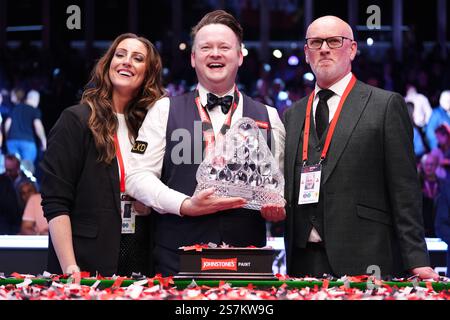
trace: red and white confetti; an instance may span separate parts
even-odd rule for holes
[[[425,286],[419,286],[417,282],[411,282],[411,279],[394,279],[399,285],[389,285],[383,281],[371,278],[373,286],[364,290],[352,287],[352,284],[367,282],[370,276],[344,277],[340,279],[292,278],[279,276],[279,281],[301,281],[314,282],[309,286],[298,288],[291,288],[286,282],[279,286],[261,288],[251,283],[244,287],[234,287],[229,283],[222,280],[216,288],[197,284],[194,280],[186,289],[178,289],[175,281],[171,278],[164,278],[159,275],[152,278],[142,277],[126,287],[121,286],[124,280],[133,280],[122,277],[105,278],[100,276],[88,279],[96,281],[90,286],[80,284],[80,277],[87,274],[74,275],[71,279],[66,276],[48,275],[37,277],[26,275],[15,274],[10,278],[0,278],[5,284],[0,286],[0,300],[450,300],[449,285],[446,290],[436,291],[432,288],[435,282],[425,282]],[[107,289],[102,284],[102,280],[113,280],[113,285]],[[337,280],[344,284],[339,286],[330,284]],[[442,283],[448,285],[448,278],[442,278]],[[45,284],[34,284],[33,280],[46,280],[39,282]],[[68,280],[63,284],[62,279]],[[317,286],[317,280],[321,284]]]

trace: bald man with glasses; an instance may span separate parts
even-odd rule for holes
[[[424,278],[438,279],[438,275],[430,268],[421,215],[421,194],[415,164],[413,148],[413,131],[404,100],[399,94],[379,89],[360,82],[351,71],[351,65],[356,55],[357,47],[351,27],[345,21],[333,16],[326,16],[317,19],[308,27],[304,49],[306,60],[316,77],[315,92],[296,103],[285,113],[284,122],[286,128],[285,165],[287,212],[286,241],[288,272],[291,276],[322,276],[327,273],[336,276],[370,274],[376,269],[383,276],[414,274]],[[307,177],[313,175],[319,187],[312,191],[305,187]]]

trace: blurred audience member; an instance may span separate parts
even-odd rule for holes
[[[5,89],[0,89],[0,114],[4,120],[5,119],[8,118],[10,111],[11,107],[6,104],[6,99],[9,95],[8,91]]]
[[[40,101],[40,95],[38,91],[34,90],[30,90],[27,94],[26,98],[25,103],[26,104],[33,107],[34,108],[38,108]]]
[[[20,186],[25,182],[29,182],[30,180],[21,169],[21,164],[19,159],[14,155],[5,155],[5,171],[4,175],[8,177],[12,183],[15,191],[19,211],[22,215],[25,205],[25,203],[21,196]]]
[[[445,180],[437,178],[436,171],[439,164],[439,159],[435,155],[431,154],[425,154],[421,159],[419,172],[423,198],[423,214],[425,234],[426,237],[435,237],[434,227],[434,223],[436,212],[437,199],[441,191],[445,186]]]
[[[4,120],[8,117],[9,113],[9,108],[5,105],[3,103],[4,100],[3,95],[3,89],[0,89],[0,173],[4,173],[4,159],[3,155],[6,149],[5,146],[6,144],[2,143],[4,142]]]
[[[48,234],[48,224],[46,218],[44,217],[43,210],[41,204],[42,199],[40,193],[36,193],[31,195],[27,201],[22,219],[21,231],[19,232],[23,235],[44,235]]]
[[[18,208],[17,197],[13,184],[11,180],[5,173],[0,176],[0,235],[14,235],[19,231],[21,218]]]
[[[446,90],[441,93],[439,101],[439,106],[434,109],[425,130],[426,138],[428,142],[429,147],[432,149],[437,147],[438,143],[436,138],[435,133],[436,128],[445,123],[450,125],[450,90]]]
[[[269,105],[274,107],[278,110],[282,108],[282,104],[285,99],[283,99],[285,94],[284,93],[285,85],[284,81],[280,78],[275,78],[272,83],[270,90],[271,99],[275,102],[273,103],[275,104]]]
[[[13,91],[12,100],[16,105],[12,110],[10,116],[5,123],[5,132],[7,136],[7,143],[8,153],[20,155],[22,161],[27,162],[30,169],[34,173],[34,165],[37,155],[37,150],[34,135],[35,132],[41,144],[41,149],[45,151],[47,142],[46,140],[44,127],[41,121],[41,111],[35,107],[25,104],[25,91],[22,89],[16,89]]]
[[[19,195],[21,202],[25,208],[26,205],[31,196],[38,193],[37,189],[34,183],[28,180],[21,183],[18,188],[19,190]]]
[[[413,118],[414,122],[418,127],[422,128],[427,124],[432,113],[432,109],[430,104],[428,98],[422,94],[417,92],[416,87],[410,84],[407,87],[407,92],[405,98],[406,102],[412,102],[414,106]]]
[[[274,106],[274,101],[271,99],[269,89],[270,85],[267,79],[266,79],[261,78],[257,80],[255,93],[253,95],[254,99],[262,103],[270,106]]]
[[[446,124],[443,124],[436,128],[435,133],[438,143],[438,147],[433,149],[431,152],[434,155],[439,159],[439,166],[436,171],[437,176],[442,179],[450,179],[450,126]]]
[[[421,156],[427,152],[427,148],[424,141],[421,130],[414,124],[413,117],[414,106],[412,102],[407,102],[408,113],[413,124],[413,139],[414,151],[416,158],[417,162],[421,157]]]

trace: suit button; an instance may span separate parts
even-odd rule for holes
[[[314,221],[316,221],[316,217],[314,214],[312,217],[311,215],[311,220]]]
[[[321,150],[321,147],[319,146],[314,149],[318,152],[322,151]]]

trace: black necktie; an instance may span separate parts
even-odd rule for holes
[[[327,127],[329,123],[329,109],[327,104],[327,100],[333,96],[334,92],[328,89],[323,89],[318,92],[319,100],[316,111],[315,118],[315,122],[317,135],[320,140]]]
[[[233,96],[229,95],[223,97],[219,97],[211,93],[207,93],[207,102],[206,107],[210,110],[215,107],[219,105],[221,106],[221,109],[224,114],[227,114],[232,104],[233,100]]]

